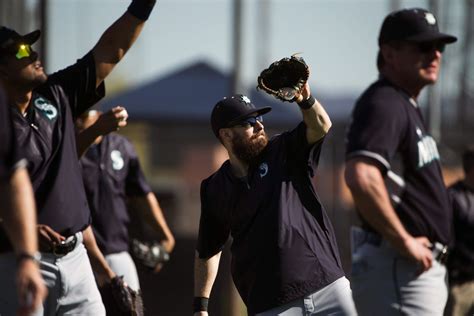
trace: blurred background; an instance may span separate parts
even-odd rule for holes
[[[461,177],[460,151],[474,140],[474,0],[227,0],[159,0],[139,40],[106,81],[107,96],[99,105],[105,110],[117,105],[125,106],[130,114],[129,126],[121,130],[136,146],[146,175],[159,199],[165,215],[177,241],[171,260],[158,275],[139,269],[147,315],[190,315],[193,293],[193,258],[200,213],[199,189],[201,181],[215,171],[227,157],[225,152],[213,135],[209,125],[210,112],[218,99],[235,92],[247,94],[256,106],[271,105],[274,109],[265,121],[267,132],[271,135],[296,126],[301,117],[295,104],[281,103],[255,90],[257,74],[274,61],[300,52],[312,69],[310,80],[313,93],[327,109],[334,124],[323,149],[321,165],[315,180],[321,198],[333,222],[346,272],[350,275],[349,227],[357,222],[350,195],[343,181],[344,147],[344,134],[354,102],[363,90],[377,78],[376,60],[378,32],[383,19],[390,11],[405,7],[423,7],[436,14],[441,31],[458,36],[458,43],[448,46],[444,54],[441,76],[437,84],[424,91],[420,98],[426,121],[438,144],[444,168],[445,181],[448,185]],[[129,0],[0,0],[0,23],[24,33],[37,29],[43,30],[41,41],[36,45],[47,72],[51,73],[73,63],[93,47],[107,27],[127,9]],[[246,315],[245,309],[230,280],[229,253],[222,258],[220,273],[213,290],[210,310],[213,315]],[[152,240],[148,229],[134,224]]]

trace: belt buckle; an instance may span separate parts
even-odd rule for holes
[[[448,248],[447,246],[440,243],[436,242],[433,247],[433,253],[435,260],[436,260],[442,264],[444,264],[445,263],[448,256]]]
[[[69,240],[62,241],[62,242],[58,244],[54,244],[52,247],[52,253],[57,256],[63,256],[69,253],[70,252],[75,248],[77,240],[76,236],[74,235],[72,239],[68,241]]]

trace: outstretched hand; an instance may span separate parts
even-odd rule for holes
[[[125,108],[120,106],[118,106],[113,108],[107,112],[102,114],[97,120],[95,124],[101,135],[105,135],[111,132],[119,130],[121,127],[125,127],[127,124],[128,114]]]

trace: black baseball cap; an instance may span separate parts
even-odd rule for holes
[[[226,97],[221,100],[214,106],[211,116],[211,124],[214,134],[218,137],[220,129],[232,126],[234,124],[252,115],[262,115],[270,112],[272,108],[268,106],[267,107],[257,108],[253,105],[247,96],[239,94],[236,94],[229,97]]]
[[[39,38],[41,34],[40,30],[34,31],[25,35],[21,35],[15,31],[11,29],[4,26],[0,26],[0,54],[10,47],[15,44],[27,44],[31,45],[36,42]]]
[[[382,25],[379,36],[379,45],[395,40],[400,40],[418,43],[425,42],[439,41],[447,44],[456,42],[457,38],[451,35],[439,32],[437,20],[435,16],[430,12],[424,9],[418,8],[411,8],[393,12],[386,17]]]

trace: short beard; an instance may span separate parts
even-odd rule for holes
[[[233,139],[232,144],[232,149],[236,157],[240,160],[248,164],[252,164],[261,153],[268,144],[268,138],[264,131],[261,131],[260,133],[252,135],[251,139],[247,139],[238,136]],[[261,135],[265,136],[263,138],[259,137]]]

